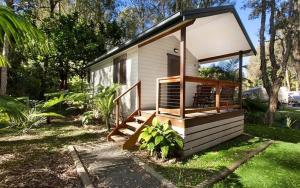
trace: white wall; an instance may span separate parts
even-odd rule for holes
[[[121,85],[120,92],[121,93],[125,91],[130,87],[137,82],[138,78],[138,49],[137,47],[133,47],[123,52],[117,54],[109,58],[90,67],[92,87],[94,88],[94,92],[97,92],[97,87],[99,84],[107,87],[113,84],[113,59],[121,55],[126,54],[127,54],[126,67],[127,65],[126,72],[126,78],[127,82],[126,85]],[[122,110],[125,114],[129,113],[135,109],[135,92],[131,92],[127,94],[122,98],[122,106],[123,110]]]
[[[179,55],[181,52],[174,54],[174,48],[180,49],[180,45],[179,41],[176,37],[172,36],[167,36],[145,46],[139,48],[138,53],[139,64],[138,69],[139,73],[139,77],[142,82],[142,108],[147,109],[155,109],[156,97],[156,79],[162,77],[166,77],[168,72],[168,63],[167,54]],[[193,76],[197,76],[197,59],[187,50],[186,71],[186,75]],[[186,86],[186,106],[190,106],[193,101],[193,96],[196,90],[195,86],[188,84]]]

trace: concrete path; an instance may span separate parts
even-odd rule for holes
[[[145,170],[135,163],[133,159],[128,157],[125,152],[120,149],[117,145],[111,142],[104,142],[100,143],[91,143],[78,146],[75,146],[82,161],[84,165],[87,169],[95,186],[98,187],[125,188],[135,188],[139,187],[144,188],[151,188],[160,187],[160,182],[154,177],[145,171]]]

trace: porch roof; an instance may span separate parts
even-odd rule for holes
[[[226,58],[238,55],[241,50],[244,54],[249,55],[256,54],[256,51],[234,7],[230,5],[231,6],[212,7],[212,8],[188,10],[177,13],[138,35],[132,39],[127,41],[123,45],[116,47],[99,57],[89,63],[86,68],[87,68],[120,52],[137,45],[141,46],[149,43],[159,35],[170,34],[178,38],[180,37],[179,31],[175,29],[187,25],[187,47],[194,56],[198,58],[200,63],[205,63],[216,59],[220,60]]]

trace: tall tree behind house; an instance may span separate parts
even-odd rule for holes
[[[285,75],[288,61],[291,56],[292,48],[292,40],[295,34],[295,22],[293,21],[295,17],[295,11],[293,8],[294,4],[294,0],[284,1],[267,0],[257,1],[250,0],[246,2],[245,7],[248,7],[252,9],[250,16],[250,18],[256,18],[261,17],[261,23],[259,35],[260,41],[260,69],[262,73],[262,78],[263,84],[269,96],[269,105],[268,110],[266,114],[265,120],[267,124],[272,124],[274,121],[274,115],[277,109],[278,101],[278,93],[281,86],[283,82]],[[266,48],[265,32],[268,31],[270,37],[269,41],[268,48]],[[266,23],[267,16],[267,12],[270,12],[269,22],[268,26]],[[276,45],[279,45],[279,52],[276,52],[275,49]],[[267,65],[267,59],[271,60],[270,61],[270,66]],[[267,50],[269,55],[267,55],[266,50]]]

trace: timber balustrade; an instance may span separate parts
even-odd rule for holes
[[[132,117],[140,112],[141,108],[141,81],[139,81],[136,83],[120,95],[114,99],[114,103],[116,103],[115,109],[116,121],[116,127],[118,127],[124,123],[121,123],[120,125],[120,112],[121,98],[126,94],[131,91],[131,90],[136,89],[136,106],[135,110],[127,119]]]
[[[187,105],[183,107],[185,114],[192,113],[214,110],[218,112],[222,109],[240,108],[240,100],[235,96],[237,88],[241,87],[240,83],[223,80],[218,80],[206,79],[198,77],[189,76],[185,76],[185,88],[184,90],[186,99],[189,100],[190,106]],[[181,82],[180,76],[174,76],[170,77],[157,78],[156,104],[156,114],[164,113],[179,116],[183,117],[180,111],[181,106],[180,95],[180,80]],[[192,92],[194,93],[187,93]]]

